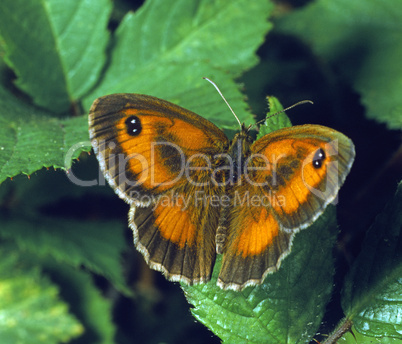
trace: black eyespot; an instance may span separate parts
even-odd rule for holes
[[[317,169],[321,168],[324,160],[326,159],[326,156],[324,150],[322,150],[321,148],[317,150],[313,158],[313,162],[312,163],[314,168]]]
[[[140,119],[136,116],[131,116],[126,119],[125,123],[127,131],[128,134],[132,136],[137,136],[141,133],[142,129],[142,127]]]

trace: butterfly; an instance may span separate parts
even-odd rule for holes
[[[94,101],[89,114],[89,130],[92,146],[106,179],[118,195],[130,205],[129,224],[133,232],[135,246],[152,269],[162,272],[169,280],[182,282],[189,285],[209,282],[217,255],[223,255],[217,284],[223,289],[241,290],[246,287],[261,284],[269,273],[276,271],[290,250],[294,234],[313,223],[334,199],[351,168],[355,154],[354,146],[351,140],[341,133],[320,125],[301,125],[274,131],[253,142],[248,129],[243,125],[231,142],[217,126],[197,114],[167,101],[146,95],[122,93],[103,96]]]

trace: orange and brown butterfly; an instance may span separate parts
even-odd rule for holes
[[[334,199],[351,168],[355,154],[353,142],[340,132],[320,125],[303,125],[278,130],[266,135],[254,142],[245,126],[241,125],[241,130],[231,142],[221,130],[209,121],[190,111],[164,100],[142,94],[113,94],[96,99],[91,107],[89,117],[89,131],[92,145],[106,179],[118,195],[130,205],[129,224],[133,232],[135,245],[151,268],[162,272],[169,280],[183,282],[190,285],[209,281],[217,254],[223,254],[222,263],[217,284],[223,289],[241,290],[248,286],[261,284],[268,274],[278,269],[283,259],[290,251],[294,235],[317,219]]]

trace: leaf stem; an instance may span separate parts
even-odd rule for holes
[[[351,332],[353,336],[353,331],[352,333],[351,329],[353,323],[352,320],[348,318],[344,318],[340,323],[338,326],[325,341],[323,344],[336,344],[337,340],[341,338],[346,332]]]

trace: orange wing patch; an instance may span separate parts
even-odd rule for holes
[[[240,214],[240,218],[243,218],[243,221],[239,223],[239,228],[242,230],[230,244],[230,249],[245,258],[245,257],[254,256],[260,254],[267,249],[268,246],[272,245],[273,240],[278,234],[279,230],[279,226],[277,221],[267,208],[259,208],[252,211],[257,214],[251,216],[247,216]],[[247,211],[247,207],[243,207],[242,213],[243,212]]]
[[[272,143],[263,154],[271,154],[272,164],[272,168],[270,175],[268,188],[274,192],[274,196],[277,201],[272,204],[274,208],[281,208],[282,211],[288,214],[292,214],[298,210],[301,204],[306,203],[311,193],[308,186],[314,187],[320,184],[325,176],[326,172],[326,168],[314,169],[312,164],[313,158],[315,153],[322,143],[317,140],[298,141],[290,139]]]
[[[204,151],[208,154],[217,151],[215,145],[222,145],[222,142],[213,142],[209,136],[205,135],[205,131],[198,127],[177,118],[169,118],[145,111],[145,110],[129,109],[122,110],[123,115],[117,124],[117,129],[119,133],[117,137],[118,144],[126,154],[124,161],[128,166],[128,170],[136,176],[136,182],[147,189],[151,189],[159,193],[168,190],[174,185],[179,182],[185,182],[185,172],[187,168],[188,158],[191,158],[195,152],[199,153]],[[141,123],[141,133],[137,136],[132,136],[127,133],[126,124],[126,119],[136,115]]]
[[[158,228],[160,235],[165,239],[177,245],[181,250],[186,246],[192,247],[195,244],[197,232],[197,228],[191,220],[190,216],[188,211],[183,210],[183,202],[179,199],[173,204],[164,205],[162,204],[158,205],[154,210],[155,224]]]
[[[215,255],[214,236],[219,217],[218,208],[214,208],[207,205],[200,204],[196,210],[191,202],[193,195],[188,196],[189,190],[181,192],[176,190],[172,195],[163,195],[153,204],[146,207],[131,206],[129,218],[130,226],[133,230],[135,247],[140,251],[151,268],[161,271],[169,280],[180,281],[190,284],[210,281]],[[178,199],[174,195],[179,195]]]
[[[307,125],[279,130],[256,141],[251,148],[251,152],[259,154],[269,160],[269,168],[264,171],[257,171],[255,179],[261,183],[265,181],[265,185],[260,187],[261,192],[269,196],[275,216],[286,229],[301,229],[314,221],[323,211],[328,204],[333,201],[349,170],[354,156],[353,144],[347,137],[331,129],[319,126]]]
[[[290,232],[283,231],[270,206],[244,203],[239,205],[233,204],[228,215],[228,236],[224,249],[221,270],[218,279],[218,285],[223,289],[241,290],[247,286],[259,284],[263,281],[266,275],[276,270],[279,266],[284,256],[287,255],[292,236]],[[246,192],[252,190],[254,202],[259,202],[255,198],[256,195],[262,199],[266,196],[260,194],[258,188],[246,188],[240,191],[244,199]]]
[[[181,158],[183,154],[180,149],[174,141],[164,142],[158,133],[158,128],[168,127],[172,124],[172,120],[158,115],[145,114],[141,111],[133,109],[125,109],[117,125],[118,134],[117,139],[118,144],[122,149],[125,154],[124,158],[120,158],[119,163],[124,169],[128,169],[135,177],[136,183],[147,189],[155,189],[155,191],[160,192],[167,190],[177,181],[183,168],[184,159]],[[137,116],[141,124],[141,131],[138,136],[133,136],[127,133],[127,129],[126,120],[132,116]],[[176,150],[170,149],[170,156],[162,158],[159,153],[162,143],[172,147],[176,146]],[[171,164],[165,164],[165,160],[170,159],[175,161],[175,166]]]
[[[92,106],[89,115],[90,135],[94,149],[106,178],[119,196],[131,204],[150,205],[149,196],[155,198],[171,190],[186,184],[187,163],[193,168],[207,165],[206,161],[187,160],[195,154],[205,155],[209,163],[214,155],[225,151],[230,143],[222,131],[210,122],[192,112],[170,103],[153,97],[135,94],[117,94],[102,97],[97,99]],[[145,194],[147,201],[142,200]]]
[[[306,213],[306,218],[311,217],[313,213],[321,209],[316,206],[326,202],[326,196],[319,199],[311,200],[315,196],[311,191],[325,192],[327,187],[332,185],[331,179],[337,179],[338,175],[331,175],[335,172],[330,164],[334,161],[333,157],[332,146],[328,143],[312,139],[302,141],[294,141],[292,144],[295,154],[290,154],[282,160],[279,159],[273,173],[277,182],[275,193],[276,201],[272,205],[278,213],[284,213],[290,216],[295,215],[302,210]],[[322,161],[320,167],[315,167],[314,160],[320,148],[325,156]],[[328,190],[328,199],[336,193],[338,189],[337,187],[335,191]],[[296,168],[291,167],[293,161]]]
[[[121,149],[125,153],[118,157],[117,158],[117,162],[121,173],[126,171],[128,169],[136,178],[136,183],[141,184],[149,185],[150,175],[151,154],[150,145],[152,141],[153,133],[151,128],[143,127],[140,136],[136,137],[133,137],[127,133],[126,124],[125,124],[127,117],[121,117],[116,125],[117,134],[116,140]]]

